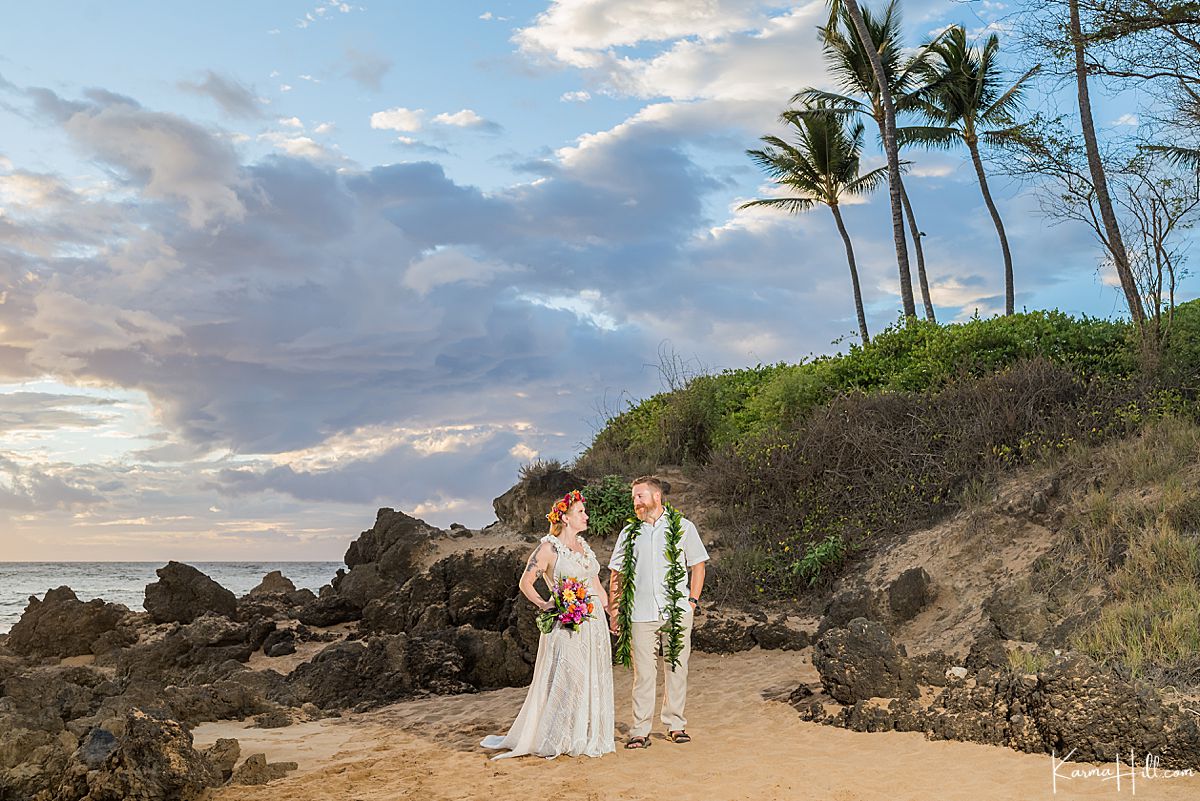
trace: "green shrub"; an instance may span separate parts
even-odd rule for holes
[[[562,469],[562,465],[560,461],[556,459],[542,460],[544,459],[536,459],[520,466],[518,475],[521,481],[533,481],[544,477],[549,474]]]
[[[1023,314],[942,325],[921,321],[900,322],[879,333],[867,347],[853,345],[849,351],[789,365],[780,363],[698,376],[676,391],[653,395],[611,418],[579,460],[578,467],[589,475],[602,475],[624,461],[633,465],[706,464],[714,452],[792,425],[839,395],[856,391],[933,391],[955,380],[992,373],[1023,360],[1041,358],[1067,368],[1083,378],[1129,376],[1136,365],[1128,324],[1086,317],[1074,318],[1058,311],[1037,311]],[[1181,332],[1195,314],[1178,313]],[[1181,345],[1179,364],[1191,358]]]
[[[791,596],[835,571],[846,557],[869,541],[896,536],[959,506],[965,489],[1003,467],[1046,457],[1077,441],[1090,442],[1130,430],[1122,411],[1140,407],[1136,385],[1124,380],[1083,382],[1070,368],[1035,358],[994,374],[959,379],[934,392],[860,392],[838,396],[791,427],[774,430],[713,455],[703,479],[718,503],[752,524],[751,541],[768,549],[773,576],[762,577],[766,593],[778,597]]]
[[[1068,460],[1080,449],[1137,431],[1153,420],[1200,420],[1200,300],[1178,306],[1157,374],[1144,374],[1142,350],[1129,323],[1040,311],[945,325],[914,321],[884,329],[868,346],[790,364],[763,365],[693,378],[684,387],[633,403],[610,420],[575,465],[585,476],[637,475],[668,464],[702,466],[703,483],[740,526],[727,591],[789,597],[829,578],[863,543],[899,534],[983,494],[1001,469],[1037,460]],[[1138,470],[1147,475],[1163,467],[1158,455],[1146,454]],[[1179,513],[1186,519],[1200,512],[1188,506]],[[1175,451],[1192,444],[1184,432]]]
[[[1189,388],[1193,393],[1197,391],[1200,380],[1200,299],[1176,306],[1167,336],[1164,357],[1163,372],[1168,383]]]
[[[846,555],[846,545],[839,534],[831,533],[818,542],[809,543],[806,547],[803,556],[792,564],[792,568],[797,576],[812,586],[820,579],[827,578],[842,561]]]
[[[626,522],[634,513],[629,482],[619,475],[606,475],[598,483],[590,484],[584,491],[589,519],[588,533],[594,537],[605,538],[615,535],[625,526]]]

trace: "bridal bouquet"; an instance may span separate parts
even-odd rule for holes
[[[577,631],[582,622],[592,616],[593,603],[590,599],[587,585],[575,578],[565,577],[557,583],[552,592],[552,599],[556,608],[540,613],[537,617],[537,624],[540,631],[546,634],[550,633],[556,623],[571,631]]]

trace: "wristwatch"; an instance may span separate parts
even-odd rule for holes
[[[695,605],[695,611],[700,611],[700,607],[699,600],[693,597],[689,597],[688,600]]]

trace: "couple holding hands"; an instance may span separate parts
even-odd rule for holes
[[[610,590],[605,594],[599,583],[600,562],[581,535],[588,523],[584,496],[576,489],[557,503],[547,516],[551,528],[531,556],[519,582],[521,593],[541,610],[542,628],[532,681],[522,708],[506,735],[485,737],[481,747],[506,751],[494,759],[531,754],[549,758],[563,754],[597,756],[615,751],[611,632],[616,638],[616,662],[633,667],[632,723],[625,749],[649,748],[651,719],[655,703],[660,649],[666,666],[665,696],[660,715],[672,743],[688,743],[684,713],[692,624],[704,582],[707,552],[694,525],[662,500],[662,481],[651,475],[633,480],[631,491],[636,518],[620,532],[610,560]],[[541,575],[552,592],[551,599],[542,598],[533,585]]]

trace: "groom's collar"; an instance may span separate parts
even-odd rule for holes
[[[654,526],[661,520],[666,516],[665,504],[660,510],[658,517],[653,520],[641,521],[642,525],[649,525],[652,527]]]

